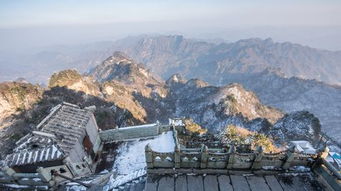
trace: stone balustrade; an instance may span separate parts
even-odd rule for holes
[[[178,131],[176,128],[170,128],[172,129],[176,147],[173,152],[164,153],[153,151],[149,145],[146,146],[145,151],[146,160],[148,169],[167,168],[180,168],[187,169],[185,168],[210,169],[249,170],[265,170],[288,169],[295,166],[311,166],[319,155],[317,154],[305,154],[296,152],[295,146],[288,150],[277,153],[264,153],[262,147],[260,147],[256,150],[252,150],[248,149],[247,145],[239,145],[239,146],[216,143],[208,144],[209,146],[202,144],[201,147],[191,147],[194,145],[198,145],[197,143],[188,148],[179,144]],[[208,146],[214,147],[212,149]]]
[[[17,173],[11,168],[5,167],[7,168],[1,169],[0,178],[0,183],[11,184],[29,185],[34,186],[51,186],[55,184],[55,182],[49,170],[42,168],[43,167],[38,168],[36,173]]]
[[[285,151],[278,153],[271,154],[267,153],[263,153],[261,147],[260,149],[250,153],[237,153],[234,146],[231,146],[228,151],[223,150],[217,150],[213,151],[203,144],[201,148],[183,149],[177,148],[174,152],[166,153],[155,152],[147,144],[145,152],[148,169],[157,168],[194,168],[207,169],[205,168],[214,169],[225,169],[244,170],[248,169],[252,170],[267,169],[287,169],[294,166],[310,166],[317,156],[315,155],[297,153],[292,150]]]

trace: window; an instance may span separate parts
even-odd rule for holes
[[[66,173],[66,170],[64,168],[60,168],[59,171],[61,173]]]

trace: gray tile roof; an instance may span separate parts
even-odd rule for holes
[[[86,133],[86,126],[92,114],[92,112],[86,109],[81,109],[75,105],[67,103],[58,105],[52,109],[50,114],[37,126],[37,131],[34,131],[30,134],[24,137],[17,142],[17,146],[12,154],[6,156],[5,163],[8,166],[15,166],[62,159],[69,154],[76,144],[81,144],[82,140]]]
[[[52,115],[42,124],[37,128],[40,128],[40,131],[55,135],[56,138],[54,139],[62,150],[67,154],[68,154],[70,150],[76,143],[81,141],[80,139],[85,136],[86,130],[85,128],[92,114],[91,111],[85,110],[86,109],[81,109],[77,106],[69,104],[64,103],[61,107],[59,107],[57,111]]]
[[[33,149],[35,150],[23,150],[19,152],[8,155],[7,155],[5,160],[7,166],[17,166],[36,163],[41,162],[52,161],[60,159],[65,157],[65,155],[61,149],[57,146],[57,145],[54,144],[50,145],[46,146],[48,147]]]

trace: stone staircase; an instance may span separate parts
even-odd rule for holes
[[[144,186],[144,181],[143,181],[146,177],[146,169],[143,168],[135,171],[132,173],[125,175],[119,175],[114,178],[112,176],[108,183],[103,189],[103,191],[107,191],[111,190],[114,191],[139,191],[143,190]]]
[[[64,190],[71,191],[94,191],[103,190],[103,188],[107,183],[113,175],[113,173],[111,172],[104,172],[106,173],[92,174],[88,176],[77,179],[75,180],[84,184],[90,185],[87,187],[83,186],[85,185],[80,185],[80,184],[74,181],[68,181],[63,185],[61,186],[56,190],[61,191],[66,191]]]

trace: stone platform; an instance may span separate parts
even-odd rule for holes
[[[145,190],[148,191],[269,191],[276,190],[274,191],[305,190],[324,190],[315,180],[315,179],[311,173],[297,175],[297,174],[269,175],[253,175],[249,174],[241,175],[192,175],[168,176],[148,176],[145,185]]]

